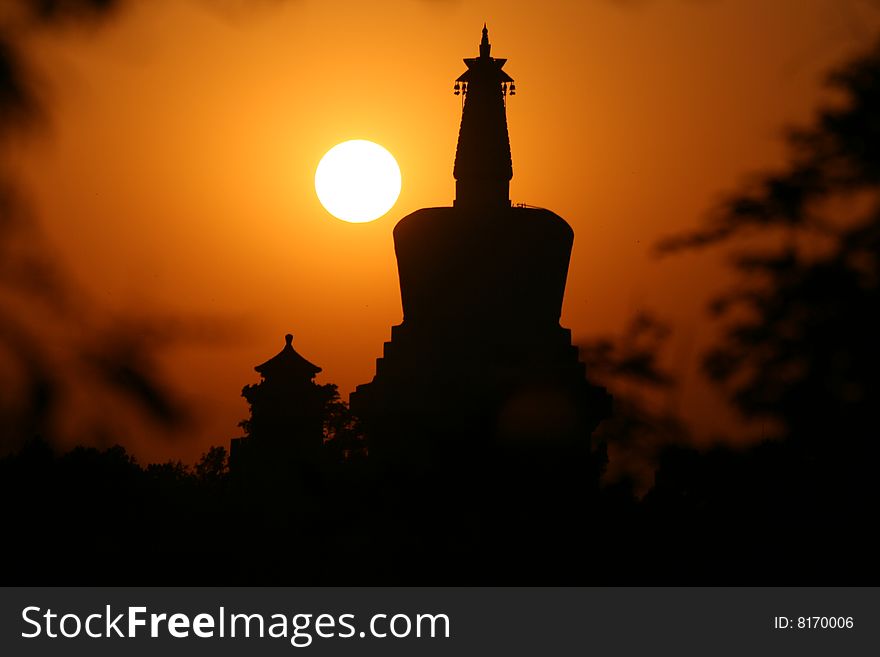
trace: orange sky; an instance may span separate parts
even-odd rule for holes
[[[782,162],[781,127],[806,120],[821,97],[821,72],[869,43],[879,15],[867,0],[637,0],[526,3],[433,1],[323,2],[303,1],[249,3],[163,0],[132,3],[119,17],[97,29],[35,34],[27,43],[52,112],[46,136],[15,143],[11,161],[49,237],[77,278],[98,302],[121,312],[220,318],[235,327],[237,337],[220,342],[182,343],[166,352],[167,373],[197,413],[191,441],[152,443],[140,437],[132,447],[142,459],[194,458],[210,444],[227,444],[247,411],[239,390],[258,378],[251,368],[281,349],[283,333],[294,332],[296,349],[325,370],[318,380],[338,383],[344,395],[373,376],[374,361],[401,315],[391,231],[397,219],[420,207],[451,204],[455,184],[451,172],[461,107],[451,85],[464,68],[461,58],[475,56],[483,20],[489,24],[494,56],[509,58],[505,69],[517,82],[517,96],[507,105],[514,167],[511,200],[549,207],[569,221],[576,233],[562,322],[577,338],[618,331],[635,311],[646,307],[675,323],[670,363],[685,383],[684,407],[704,435],[720,428],[725,418],[698,373],[699,349],[711,335],[703,314],[706,297],[721,284],[723,267],[712,254],[653,260],[649,250],[658,237],[696,224],[708,207],[750,173]],[[314,170],[322,154],[339,141],[368,138],[389,148],[401,166],[404,188],[392,212],[372,224],[350,225],[327,215],[312,189]]]

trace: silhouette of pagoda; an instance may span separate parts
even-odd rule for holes
[[[453,451],[475,454],[514,444],[531,446],[588,443],[591,431],[610,410],[610,398],[604,389],[589,384],[570,331],[559,324],[574,231],[563,218],[544,208],[511,206],[508,187],[513,174],[506,115],[506,100],[516,92],[514,81],[503,69],[506,60],[491,57],[487,29],[484,25],[478,57],[463,59],[468,69],[455,81],[454,92],[463,96],[463,109],[453,172],[456,183],[454,206],[419,209],[398,222],[393,231],[403,310],[403,323],[393,327],[372,382],[358,386],[349,402],[370,436],[371,457],[395,461],[431,460]]]
[[[260,383],[244,386],[242,394],[250,406],[250,418],[240,424],[246,433],[245,437],[233,439],[230,446],[230,470],[233,475],[249,480],[262,479],[282,481],[293,475],[318,468],[322,457],[323,427],[327,403],[335,394],[335,386],[316,384],[313,379],[322,369],[301,356],[292,346],[293,334],[286,334],[284,348],[276,355],[253,369],[261,375]]]

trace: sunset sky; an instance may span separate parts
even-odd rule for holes
[[[684,380],[682,410],[705,437],[723,429],[727,417],[699,373],[699,353],[712,334],[704,313],[707,298],[724,284],[724,263],[713,253],[656,259],[651,252],[658,238],[696,225],[717,200],[755,173],[784,163],[783,127],[807,121],[824,95],[821,76],[831,67],[870,44],[880,26],[880,8],[867,0],[604,0],[526,2],[241,0],[129,1],[109,20],[84,29],[36,30],[22,37],[41,97],[50,110],[45,131],[11,142],[3,155],[62,262],[95,303],[120,314],[188,318],[228,327],[216,336],[194,335],[164,348],[163,370],[196,414],[189,440],[169,442],[134,436],[131,448],[143,460],[194,459],[210,444],[228,444],[247,412],[240,388],[259,379],[252,367],[278,352],[288,331],[299,353],[324,369],[318,381],[338,383],[343,396],[373,377],[376,358],[402,316],[391,232],[397,220],[418,208],[452,204],[452,165],[462,105],[451,89],[466,57],[476,56],[483,21],[488,23],[493,56],[509,59],[505,69],[516,81],[518,94],[507,103],[514,172],[510,199],[555,210],[575,228],[575,240],[562,319],[577,340],[621,330],[634,312],[647,308],[673,324],[668,366]],[[369,224],[347,224],[328,215],[314,194],[314,172],[321,155],[340,141],[360,138],[375,141],[393,153],[402,170],[402,193],[391,213]]]

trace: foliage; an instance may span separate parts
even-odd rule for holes
[[[199,481],[210,483],[217,483],[223,479],[228,473],[229,467],[227,450],[221,446],[212,446],[201,458],[196,464],[193,470],[194,474]]]
[[[92,399],[96,414],[83,423],[99,433],[112,433],[114,425],[126,414],[114,412],[117,406],[127,406],[165,430],[180,428],[187,418],[186,411],[160,375],[156,357],[155,322],[123,320],[96,306],[85,292],[77,287],[43,234],[24,196],[18,189],[14,175],[5,169],[0,172],[0,385],[13,392],[0,400],[0,454],[15,448],[39,435],[49,440],[57,439],[62,416],[84,411],[71,408],[70,400],[83,388]],[[22,42],[30,31],[97,22],[122,4],[121,0],[7,0],[0,14],[0,147],[11,137],[45,126],[49,110]]]
[[[738,277],[736,286],[713,302],[711,310],[724,324],[723,337],[705,359],[706,372],[727,389],[736,405],[747,417],[777,420],[783,436],[805,443],[829,439],[854,440],[864,437],[864,428],[873,423],[872,411],[880,398],[874,357],[876,338],[880,333],[880,316],[876,311],[880,297],[880,43],[833,73],[828,80],[841,99],[838,103],[820,110],[811,125],[788,133],[790,160],[785,169],[760,176],[743,191],[730,197],[698,230],[666,240],[659,246],[662,253],[720,245],[730,248]]]
[[[627,329],[618,336],[594,339],[581,345],[580,354],[591,380],[606,386],[613,395],[614,407],[612,416],[600,424],[594,435],[602,450],[607,443],[609,466],[608,483],[621,482],[631,478],[640,490],[649,486],[659,449],[666,445],[683,442],[687,436],[685,426],[665,401],[675,394],[676,382],[672,374],[663,368],[659,361],[670,332],[669,327],[650,313],[642,312],[633,317]]]

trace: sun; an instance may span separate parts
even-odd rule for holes
[[[399,166],[389,151],[374,142],[358,139],[343,142],[333,147],[323,156],[317,167],[315,175],[315,189],[321,204],[333,216],[351,223],[363,223],[372,221],[386,214],[396,204],[401,188],[401,175]]]

